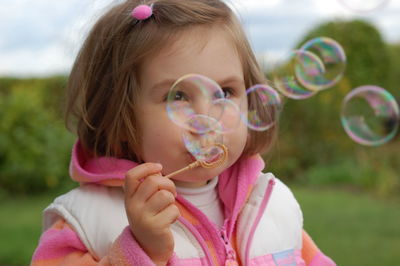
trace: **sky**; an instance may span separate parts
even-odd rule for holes
[[[47,76],[57,74],[68,74],[81,44],[90,28],[96,20],[109,6],[123,0],[0,0],[0,76]],[[385,41],[392,43],[400,42],[400,0],[233,0],[225,0],[235,11],[241,20],[255,52],[262,61],[278,58],[290,51],[306,32],[322,22],[338,18],[342,19],[363,18],[373,23],[381,32]]]

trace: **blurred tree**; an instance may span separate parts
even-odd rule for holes
[[[49,79],[28,79],[22,80],[0,79],[0,94],[4,95],[0,99],[0,188],[10,193],[26,193],[30,194],[40,192],[52,188],[59,188],[66,185],[71,185],[68,176],[68,164],[73,137],[65,128],[58,112],[60,105],[56,102],[63,87],[54,85],[56,78]]]
[[[388,88],[393,94],[397,99],[399,102],[400,100],[400,43],[396,43],[398,44],[388,44],[388,48],[390,60],[389,82]]]
[[[377,85],[385,88],[389,85],[388,81],[390,69],[390,59],[389,50],[382,37],[378,29],[372,24],[363,20],[353,20],[349,21],[339,20],[324,23],[318,26],[305,35],[296,47],[299,47],[307,41],[313,38],[322,36],[329,37],[340,43],[345,51],[347,59],[347,66],[345,76],[350,82],[350,86],[354,88],[362,85],[371,84]]]
[[[352,184],[369,187],[374,187],[378,179],[372,179],[380,172],[379,167],[391,168],[400,170],[397,159],[393,160],[395,154],[382,152],[383,147],[365,147],[354,142],[347,136],[342,127],[340,117],[342,103],[344,98],[351,89],[363,85],[378,85],[392,92],[395,88],[389,85],[399,78],[400,50],[398,46],[387,46],[376,28],[368,22],[360,20],[345,21],[335,20],[317,26],[306,34],[295,47],[300,48],[305,42],[316,37],[329,37],[341,44],[345,51],[347,58],[347,65],[345,74],[341,80],[336,86],[320,92],[307,100],[297,100],[285,99],[285,105],[281,117],[279,140],[271,160],[270,169],[288,179],[296,178],[306,182],[319,183],[331,183]],[[382,163],[373,168],[371,163],[377,158],[371,156],[371,152],[377,152],[382,151],[381,157]],[[384,182],[385,178],[380,178],[380,182]]]

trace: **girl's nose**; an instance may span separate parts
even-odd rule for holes
[[[208,116],[209,114],[210,108],[210,104],[211,106],[210,100],[206,99],[203,97],[199,97],[193,102],[192,106],[196,114],[200,115],[204,115]]]
[[[220,127],[219,121],[214,118],[207,115],[201,114],[195,114],[190,117],[187,122],[187,127],[189,130],[191,134],[200,134],[198,135],[207,134],[212,134],[212,132],[218,132],[218,131]]]

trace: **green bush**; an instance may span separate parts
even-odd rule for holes
[[[45,104],[45,97],[50,95],[43,93],[45,90],[34,83],[26,84],[17,82],[12,86],[2,90],[2,95],[0,102],[0,187],[10,193],[35,193],[52,188],[54,189],[71,183],[68,177],[68,166],[71,147],[73,140],[73,136],[66,131],[61,120],[55,111]]]
[[[400,43],[396,43],[398,44],[390,44],[389,43],[388,48],[390,58],[390,62],[389,81],[389,87],[394,96],[400,101]]]
[[[344,77],[336,86],[321,92],[306,100],[295,100],[287,99],[282,113],[278,143],[272,155],[269,169],[285,179],[294,179],[298,181],[314,184],[339,185],[350,185],[374,191],[382,195],[394,194],[400,192],[400,157],[398,153],[400,146],[399,136],[388,144],[377,147],[367,147],[356,143],[347,136],[341,124],[340,115],[342,102],[347,93],[357,86],[364,85],[377,85],[385,88],[399,98],[399,87],[400,45],[389,45],[385,44],[378,30],[371,23],[360,20],[352,21],[334,21],[323,23],[313,29],[303,37],[296,47],[300,47],[306,41],[316,37],[326,36],[338,41],[344,48],[348,61]]]
[[[352,89],[361,85],[372,84],[380,86],[385,88],[390,87],[388,81],[391,64],[390,52],[379,31],[373,24],[364,20],[355,19],[357,20],[339,20],[331,21],[318,25],[304,36],[296,46],[299,47],[308,40],[313,38],[322,36],[329,37],[339,42],[345,51],[347,60],[347,65],[345,75],[349,81]]]

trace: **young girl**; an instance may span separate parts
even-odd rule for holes
[[[246,88],[265,81],[238,20],[226,4],[219,0],[161,0],[149,1],[129,0],[115,6],[96,23],[86,40],[77,58],[71,73],[68,85],[67,120],[79,137],[73,148],[70,169],[71,178],[80,183],[79,187],[57,198],[44,212],[44,231],[32,260],[32,265],[250,265],[336,265],[321,252],[302,228],[303,220],[299,205],[288,188],[270,173],[263,174],[264,163],[258,154],[271,147],[276,128],[261,132],[249,130],[243,122],[231,133],[224,135],[224,144],[229,151],[227,160],[215,168],[207,169],[200,167],[179,174],[170,179],[165,176],[189,164],[194,160],[183,144],[182,133],[193,134],[171,122],[166,111],[166,96],[172,84],[183,75],[194,73],[206,76],[216,81],[222,88],[226,98],[238,104],[245,101],[244,112],[250,107],[263,108],[256,98],[246,97]],[[272,117],[275,110],[265,110]]]

